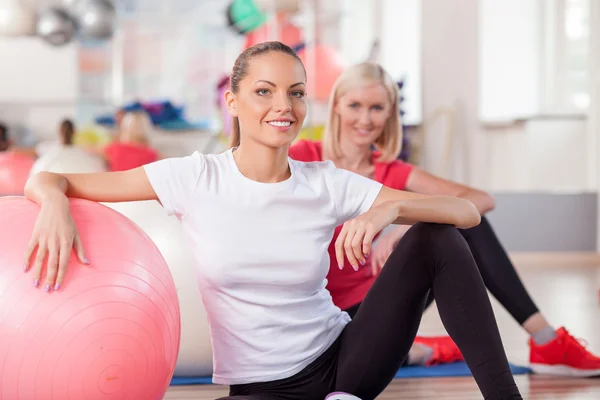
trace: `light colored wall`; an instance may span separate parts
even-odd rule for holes
[[[448,178],[483,186],[489,181],[489,169],[487,163],[487,144],[478,123],[478,0],[422,0],[422,63],[423,111],[425,132],[423,154],[423,166],[427,169]],[[433,118],[441,111],[446,116],[434,123]]]
[[[586,151],[587,135],[587,120],[582,119],[550,119],[532,120],[512,127],[496,129],[489,128],[483,129],[488,145],[489,190],[507,192],[548,192],[552,193],[577,192],[587,192],[593,190],[588,184],[588,179],[591,172],[587,164],[589,155]]]
[[[17,125],[26,126],[37,138],[50,138],[54,136],[59,122],[62,118],[75,118],[78,83],[77,49],[73,44],[60,48],[54,48],[35,38],[27,37],[14,38],[0,37],[0,119],[12,126]]]
[[[594,152],[588,152],[589,137],[586,118],[575,119],[555,118],[529,120],[521,123],[495,126],[481,120],[481,83],[479,28],[481,3],[477,0],[422,0],[423,109],[424,127],[423,167],[442,176],[494,191],[510,192],[537,191],[555,192],[596,190],[596,185],[589,182],[593,174],[590,167]],[[516,99],[520,96],[520,90],[526,91],[525,97],[532,88],[515,85],[512,90]],[[531,46],[530,42],[524,41],[524,46]],[[434,119],[441,112],[443,117]],[[518,58],[512,61],[518,65]]]

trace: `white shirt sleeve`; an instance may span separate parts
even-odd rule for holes
[[[157,195],[158,198],[168,215],[176,215],[180,217],[184,217],[192,204],[194,195],[199,182],[206,168],[206,161],[203,154],[196,152],[190,156],[175,158],[168,158],[151,163],[144,166],[149,181]]]
[[[339,225],[368,211],[375,201],[380,192],[383,185],[376,181],[346,170],[337,168],[331,163],[326,173],[333,194],[338,216],[338,223]]]

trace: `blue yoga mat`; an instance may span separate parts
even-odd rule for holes
[[[470,376],[472,375],[470,370],[465,362],[456,362],[458,363],[442,364],[430,367],[420,366],[409,366],[401,368],[396,375],[396,378],[411,378],[434,377],[447,377]],[[510,364],[513,375],[518,375],[527,374],[531,372],[530,368]]]
[[[418,366],[410,366],[401,368],[396,375],[396,378],[412,378],[435,377],[448,377],[471,376],[471,372],[465,362],[458,362],[457,363],[445,364],[430,367]],[[189,385],[212,384],[212,377],[174,377],[171,382],[171,386],[180,385]],[[511,364],[510,367],[514,375],[518,375],[527,374],[531,372],[529,368],[518,366]]]

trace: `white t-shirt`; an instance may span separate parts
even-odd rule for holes
[[[289,159],[291,178],[279,183],[260,183],[245,177],[237,167],[231,150],[217,155],[194,154],[186,157],[165,159],[145,166],[149,180],[167,213],[177,215],[181,222],[197,267],[198,282],[208,317],[213,348],[214,368],[213,379],[215,383],[230,385],[283,379],[298,373],[323,353],[336,339],[350,320],[349,316],[334,305],[325,284],[330,262],[328,250],[335,227],[369,210],[380,191],[382,184],[356,174],[337,168],[330,161],[306,163]]]
[[[35,150],[38,157],[40,157],[50,152],[51,151],[64,147],[59,140],[53,140],[51,141],[42,141],[38,143],[35,147]]]

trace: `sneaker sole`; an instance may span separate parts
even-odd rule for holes
[[[361,400],[361,399],[353,395],[343,392],[333,392],[335,393],[331,393],[324,399],[327,400]]]
[[[600,376],[600,369],[596,370],[583,370],[570,367],[563,365],[532,364],[531,363],[530,367],[532,371],[536,374],[545,375],[564,376],[575,377],[593,377]]]

